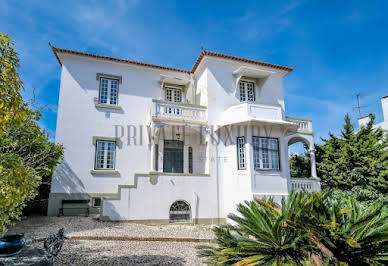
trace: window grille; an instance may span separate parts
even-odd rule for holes
[[[184,201],[176,201],[171,205],[169,213],[169,219],[171,223],[176,222],[189,222],[191,218],[191,213],[189,204],[188,204]]]

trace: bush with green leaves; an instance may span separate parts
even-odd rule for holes
[[[16,154],[8,153],[0,153],[0,235],[6,232],[8,226],[13,224],[15,220],[18,220],[27,201],[33,199],[37,194],[37,189],[40,183],[41,178],[33,168],[25,166],[21,157]]]
[[[238,215],[232,214],[228,216],[233,223],[213,228],[217,239],[217,246],[199,246],[199,256],[204,257],[206,263],[218,265],[323,265],[331,264],[338,265],[384,265],[388,258],[388,217],[387,209],[379,202],[366,207],[353,199],[332,199],[328,193],[322,193],[291,192],[287,200],[283,199],[281,206],[277,206],[272,199],[251,201],[237,206]]]

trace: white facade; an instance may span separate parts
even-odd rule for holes
[[[320,185],[315,168],[313,132],[311,120],[286,117],[283,90],[283,79],[292,69],[285,67],[203,51],[192,70],[188,71],[81,53],[64,49],[52,48],[62,66],[56,136],[56,142],[64,145],[66,155],[53,176],[49,205],[49,215],[57,215],[64,199],[102,199],[101,219],[139,221],[159,223],[177,221],[185,221],[197,223],[218,223],[224,221],[228,213],[233,212],[237,203],[259,197],[273,197],[277,200],[287,196],[291,189],[320,190]],[[289,177],[288,146],[296,142],[303,142],[310,147],[312,161],[311,178],[294,180]]]
[[[381,98],[381,102],[383,114],[383,121],[374,125],[374,129],[375,128],[379,127],[385,130],[388,130],[388,96],[385,96]],[[359,118],[358,123],[359,121],[359,127],[361,128],[363,126],[367,125],[370,120],[370,113],[369,115]]]

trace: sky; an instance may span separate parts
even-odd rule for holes
[[[388,10],[388,1],[312,1],[305,0],[273,1],[149,1],[145,0],[97,1],[70,0],[64,1],[22,1],[0,0],[0,31],[9,35],[15,40],[21,66],[19,72],[25,85],[24,97],[27,101],[35,97],[37,104],[46,107],[40,125],[48,130],[53,139],[55,135],[56,115],[59,90],[60,67],[47,42],[58,47],[186,69],[191,69],[201,50],[201,43],[208,50],[288,66],[296,67],[284,80],[286,115],[312,119],[316,142],[321,144],[320,137],[326,138],[329,132],[340,134],[344,116],[348,113],[357,125],[356,94],[361,93],[362,114],[375,113],[377,122],[383,121],[380,98],[388,94],[388,21],[385,17]]]

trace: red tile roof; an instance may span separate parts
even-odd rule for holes
[[[291,72],[294,68],[278,65],[254,60],[242,58],[234,56],[222,54],[214,52],[203,50],[196,61],[191,71],[193,73],[195,72],[203,58],[206,56],[217,57],[236,61],[253,64],[259,65],[267,67],[279,69]]]
[[[51,46],[53,47],[51,47],[60,65],[62,65],[57,53],[65,53],[83,56],[106,60],[111,61],[133,64],[142,66],[147,67],[155,68],[165,70],[181,72],[186,73],[191,73],[190,71],[181,69],[157,65],[140,62],[126,59],[122,59],[113,57],[104,56],[93,54],[76,51],[72,50],[58,48]]]
[[[184,73],[190,74],[195,72],[203,58],[206,56],[215,57],[253,64],[283,70],[291,72],[294,68],[279,65],[262,62],[254,60],[237,57],[203,50],[197,59],[191,71],[187,70],[169,67],[151,64],[130,60],[126,59],[122,59],[113,57],[97,55],[95,54],[87,53],[66,49],[57,48],[50,45],[60,65],[62,65],[58,53],[65,53],[88,57],[105,60],[117,62],[133,64],[141,66],[159,69]]]

